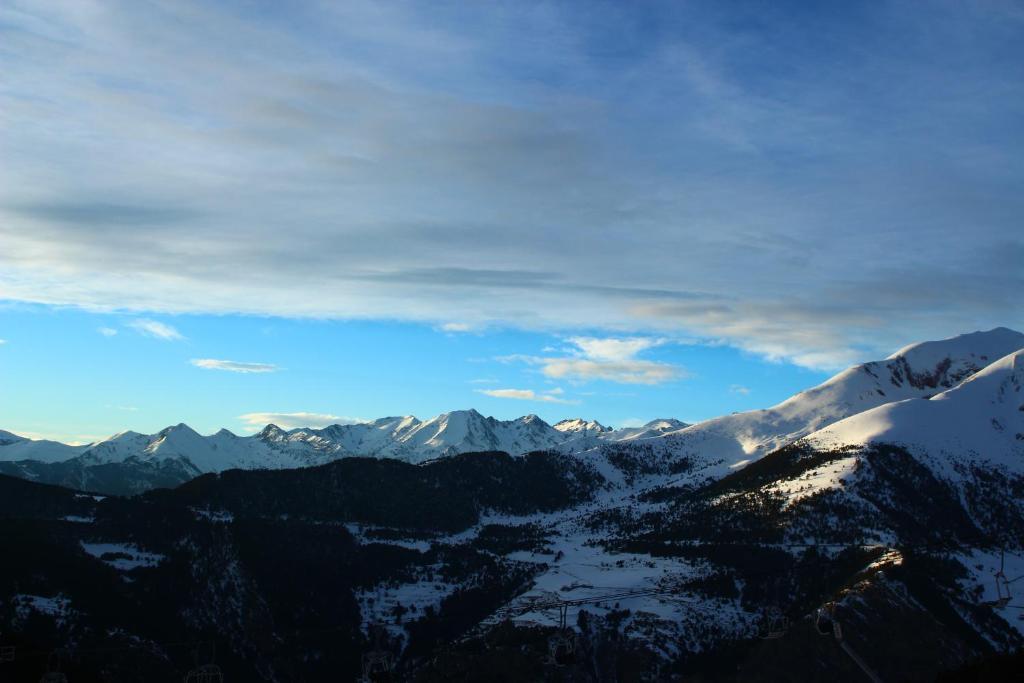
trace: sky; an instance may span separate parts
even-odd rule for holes
[[[1024,9],[1015,2],[492,2],[8,2],[0,10],[0,429],[82,441],[130,427],[145,432],[184,420],[201,431],[253,429],[263,418],[311,423],[474,408],[501,418],[534,412],[549,420],[578,415],[618,425],[670,416],[690,421],[772,404],[852,363],[881,358],[907,343],[1002,325],[1024,329],[1024,134]]]

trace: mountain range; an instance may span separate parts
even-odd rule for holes
[[[1024,347],[1024,335],[1003,327],[944,340],[910,345],[884,360],[858,365],[771,408],[729,415],[691,425],[672,419],[656,419],[640,427],[612,429],[595,422],[576,418],[550,425],[533,414],[504,422],[471,410],[452,411],[424,421],[411,416],[382,418],[364,423],[284,430],[272,424],[252,436],[238,436],[225,429],[205,437],[182,423],[149,435],[126,431],[90,445],[74,446],[46,440],[31,440],[0,430],[0,472],[39,481],[110,493],[133,493],[186,481],[201,474],[236,469],[281,469],[321,465],[343,457],[382,457],[417,463],[467,452],[500,451],[515,455],[542,450],[579,454],[610,448],[640,447],[654,450],[666,457],[693,463],[693,476],[718,477],[829,425],[880,406],[912,398],[927,398],[953,387],[995,361]]]
[[[43,663],[31,653],[63,651],[73,680],[179,680],[198,665],[215,660],[231,679],[277,681],[352,679],[379,660],[400,680],[715,681],[1003,680],[1018,673],[1024,638],[1018,579],[1024,578],[1024,334],[1001,328],[907,346],[884,360],[858,365],[773,407],[687,425],[670,419],[621,430],[578,418],[549,425],[533,415],[505,422],[462,410],[424,421],[409,417],[286,432],[271,425],[249,438],[222,431],[204,438],[182,424],[151,435],[125,433],[83,448],[29,440],[3,433],[0,505],[8,561],[0,564],[0,635],[0,643],[30,654],[14,662],[13,676],[38,677]]]

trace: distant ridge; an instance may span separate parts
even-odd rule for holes
[[[671,418],[653,420],[641,426],[614,429],[597,422],[575,417],[550,425],[534,414],[507,421],[487,417],[473,409],[452,411],[424,421],[412,416],[391,416],[363,423],[285,430],[271,424],[252,436],[238,436],[226,429],[205,437],[182,423],[149,435],[126,431],[87,446],[72,446],[52,441],[36,441],[0,430],[0,472],[40,481],[85,487],[107,486],[134,492],[184,481],[201,474],[236,469],[286,469],[321,465],[340,458],[356,456],[397,459],[414,464],[467,452],[502,451],[515,455],[546,449],[580,456],[610,448],[647,450],[686,464],[694,479],[719,477],[838,422],[894,402],[938,396],[978,374],[988,365],[1024,348],[1024,334],[1003,327],[907,346],[883,360],[857,365],[770,408],[733,414],[690,425]],[[93,475],[102,468],[103,479],[97,483]]]

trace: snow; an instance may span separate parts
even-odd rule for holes
[[[999,596],[996,586],[996,575],[1001,569],[1009,583],[1010,602],[1004,607],[993,606],[993,610],[1024,637],[1024,622],[1021,618],[1021,611],[1012,606],[1024,604],[1024,581],[1013,581],[1024,576],[1024,554],[1018,552],[1002,553],[996,550],[975,549],[952,556],[968,571],[968,578],[959,581],[965,595],[973,596],[978,603],[993,604]]]
[[[966,377],[981,370],[991,362],[1024,347],[1024,335],[1002,327],[985,332],[971,333],[945,340],[911,345],[882,361],[871,362],[849,368],[816,387],[804,391],[771,408],[723,416],[650,438],[636,439],[634,443],[649,445],[671,453],[676,457],[689,457],[699,466],[699,476],[720,477],[771,452],[849,417],[895,401],[926,398],[955,386]]]
[[[779,480],[764,488],[765,492],[782,494],[786,499],[786,504],[791,505],[802,499],[813,495],[821,491],[841,486],[853,475],[858,459],[855,455],[824,464],[813,470],[804,473],[797,477],[786,480]]]
[[[0,429],[0,461],[13,461],[32,460],[47,463],[62,462],[77,456],[86,450],[89,446],[73,446],[49,440],[32,440]]]
[[[345,523],[345,527],[352,536],[361,544],[379,544],[390,545],[423,552],[429,551],[433,543],[420,539],[398,538],[384,538],[367,534],[375,530],[383,530],[394,531],[389,528],[357,523]]]
[[[120,571],[129,571],[141,567],[154,567],[164,560],[165,556],[140,550],[135,545],[126,543],[112,543],[108,542],[88,543],[83,541],[79,543],[85,552],[95,558],[100,559],[107,564]],[[129,556],[108,560],[102,558],[106,553],[115,553]]]
[[[61,518],[62,520],[75,523],[92,523],[96,521],[94,517],[81,516],[75,515],[68,515]]]
[[[69,599],[62,594],[51,597],[26,594],[15,594],[12,599],[16,614],[21,619],[27,618],[30,611],[35,611],[55,618],[59,626],[63,625],[66,620],[73,612]]]
[[[998,360],[960,384],[929,399],[911,399],[881,406],[846,419],[808,436],[805,442],[818,448],[829,448],[845,445],[866,445],[872,443],[889,443],[903,445],[918,453],[971,455],[974,460],[987,462],[1016,473],[1024,473],[1024,348]]]
[[[429,606],[437,611],[443,599],[454,592],[460,586],[456,584],[437,580],[429,580],[425,577],[418,581],[409,583],[382,583],[371,589],[356,592],[355,597],[361,609],[363,631],[369,633],[370,626],[377,625],[385,627],[392,636],[404,636],[405,631],[404,624],[418,619]],[[395,615],[398,609],[407,610],[399,621]],[[432,568],[440,573],[442,566],[438,565]]]

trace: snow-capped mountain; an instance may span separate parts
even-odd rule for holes
[[[1001,358],[954,387],[926,399],[909,399],[891,403],[854,415],[807,436],[803,441],[819,449],[885,443],[905,446],[913,452],[933,454],[970,455],[973,459],[1003,466],[1024,474],[1024,348]]]
[[[554,429],[565,434],[584,435],[595,435],[607,432],[612,431],[611,427],[607,427],[596,421],[588,421],[581,418],[571,418],[562,420],[553,425]]]
[[[719,475],[758,459],[769,453],[836,422],[882,405],[911,398],[927,398],[951,388],[996,360],[1024,347],[1024,335],[1004,327],[988,331],[966,334],[944,340],[913,344],[898,351],[884,360],[866,363],[849,368],[820,385],[802,392],[771,408],[728,415],[659,435],[660,445],[678,456],[694,459],[706,467],[704,474]]]
[[[343,455],[393,458],[414,463],[464,452],[499,451],[517,454],[554,448],[565,440],[565,436],[535,415],[504,421],[484,416],[474,409],[449,412],[424,422],[412,416],[382,418],[372,422],[347,425],[334,425],[321,429],[301,429],[278,433],[273,437],[277,443],[295,446],[306,444],[338,457]],[[268,438],[264,429],[263,438]]]
[[[424,421],[411,416],[383,418],[365,423],[285,430],[270,424],[253,436],[238,436],[225,429],[204,437],[185,424],[170,426],[153,435],[127,431],[88,446],[74,447],[52,442],[33,441],[7,433],[0,440],[0,472],[46,482],[119,493],[177,484],[204,473],[238,469],[283,469],[316,466],[336,459],[353,456],[391,458],[416,463],[467,452],[502,451],[517,455],[558,448],[579,434],[556,430],[534,414],[506,421],[484,416],[474,410],[452,411]],[[616,432],[602,428],[601,435],[612,437]]]
[[[30,439],[0,429],[0,460],[30,460],[47,463],[65,461],[78,455],[86,450],[89,446],[74,446],[50,440],[38,440]]]
[[[618,442],[625,442],[649,438],[660,437],[672,432],[687,428],[688,424],[679,420],[671,418],[659,418],[648,422],[638,427],[628,427],[617,430],[614,437],[607,440]]]
[[[609,450],[657,453],[671,471],[688,471],[695,482],[723,476],[780,448],[845,419],[887,405],[886,411],[873,412],[848,429],[866,429],[867,420],[881,421],[904,400],[940,397],[998,359],[1024,347],[1024,334],[1002,328],[907,346],[884,360],[858,365],[769,409],[734,414],[691,425],[672,419],[656,419],[642,426],[617,429],[580,418],[564,420],[552,426],[533,414],[504,422],[472,410],[452,411],[424,421],[412,416],[388,417],[365,423],[285,430],[271,424],[253,436],[238,436],[225,429],[205,437],[182,423],[149,435],[128,431],[87,446],[72,446],[46,441],[34,441],[0,431],[0,471],[43,481],[81,487],[106,485],[111,472],[120,472],[115,481],[127,480],[130,491],[178,483],[203,473],[239,469],[281,469],[313,466],[350,456],[390,458],[416,463],[467,452],[502,451],[517,455],[543,449],[587,457]],[[986,429],[990,431],[1011,420],[994,417]],[[105,479],[97,483],[89,476],[102,467]],[[1019,431],[1006,427],[1009,440]]]
[[[275,469],[316,465],[329,461],[340,449],[333,445],[325,445],[314,441],[283,438],[281,430],[271,425],[255,436],[239,437],[225,429],[208,436],[202,436],[185,424],[177,424],[152,435],[126,431],[91,446],[76,458],[85,466],[123,463],[131,459],[164,461],[179,460],[190,464],[198,473],[223,471],[227,469]]]

